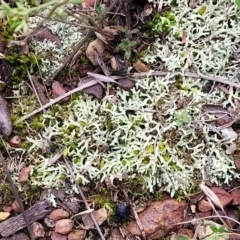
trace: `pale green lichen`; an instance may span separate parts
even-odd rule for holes
[[[26,157],[33,165],[34,172],[31,178],[31,184],[46,187],[52,186],[57,187],[64,186],[66,177],[73,180],[63,162],[59,161],[51,163],[50,158],[55,155],[49,150],[51,143],[55,145],[67,155],[77,179],[82,184],[86,184],[93,180],[103,180],[107,177],[121,179],[126,173],[132,180],[141,176],[146,184],[142,186],[152,192],[156,187],[168,191],[173,195],[179,191],[187,192],[203,180],[207,179],[217,184],[226,183],[240,176],[236,173],[232,157],[226,154],[222,147],[232,141],[220,139],[214,131],[215,127],[205,123],[206,116],[202,114],[201,108],[203,104],[231,104],[234,109],[239,96],[238,91],[233,91],[230,87],[228,99],[220,89],[216,88],[209,94],[201,91],[205,82],[200,79],[194,79],[181,77],[181,82],[170,74],[165,77],[146,78],[137,80],[135,87],[129,91],[117,90],[117,102],[113,103],[111,95],[99,101],[84,95],[75,96],[70,104],[47,110],[43,115],[43,123],[46,128],[36,135],[29,124],[29,134],[27,139],[31,146]],[[238,68],[238,63],[229,59],[239,41],[238,33],[240,26],[235,7],[231,1],[219,0],[214,6],[210,0],[205,3],[199,5],[194,10],[190,8],[182,1],[178,1],[175,7],[171,5],[171,11],[175,16],[176,23],[167,36],[167,41],[164,45],[159,39],[154,45],[155,55],[151,55],[151,49],[144,59],[158,67],[157,62],[160,58],[169,70],[183,72],[191,66],[205,74],[220,74],[227,77],[232,75]],[[177,109],[176,103],[186,98],[192,100],[182,109]],[[187,34],[187,40],[185,44],[175,38],[177,32],[181,35],[184,30]],[[179,123],[175,116],[180,116],[184,111],[188,115]],[[204,6],[205,10],[201,15],[198,11]],[[170,5],[172,1],[163,2]],[[126,110],[134,110],[132,114]]]
[[[56,46],[56,43],[46,39],[42,42],[37,41],[33,39],[31,42],[31,46],[34,52],[42,56],[40,66],[40,71],[44,79],[48,79],[52,77],[54,73],[64,61],[66,57],[70,54],[72,50],[82,37],[83,31],[81,27],[79,27],[75,24],[76,20],[72,17],[68,17],[64,19],[64,22],[56,21],[48,20],[50,21],[45,21],[44,26],[48,27],[50,30],[60,38],[62,45],[60,48]],[[37,16],[34,16],[30,18],[30,29],[34,29],[43,19]],[[46,16],[50,9],[51,8],[47,8],[41,15]],[[64,7],[62,7],[62,8],[64,12]],[[67,6],[69,7],[69,3]]]

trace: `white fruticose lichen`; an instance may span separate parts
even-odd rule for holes
[[[68,156],[75,175],[78,181],[85,185],[92,180],[103,180],[107,177],[112,178],[126,174],[131,178],[140,178],[145,180],[145,187],[150,191],[154,191],[156,187],[160,187],[174,195],[178,190],[186,192],[198,185],[203,179],[207,179],[217,184],[224,182],[226,183],[239,176],[236,172],[232,157],[226,154],[222,145],[229,143],[229,139],[224,141],[213,131],[215,126],[211,126],[206,123],[206,115],[202,114],[201,108],[203,104],[231,104],[234,109],[234,104],[239,97],[238,91],[229,91],[231,97],[227,99],[224,92],[217,88],[210,93],[206,93],[201,90],[205,84],[204,80],[181,77],[175,78],[167,77],[148,77],[137,80],[134,88],[129,91],[118,89],[116,94],[118,99],[116,103],[112,103],[110,95],[99,101],[83,95],[61,108],[53,114],[51,109],[44,113],[44,125],[48,127],[38,135],[31,134],[27,137],[32,146],[28,158],[34,158],[46,143],[46,139],[56,145]],[[231,76],[238,68],[238,61],[229,61],[235,46],[240,40],[238,35],[240,28],[239,19],[235,6],[232,1],[221,0],[215,1],[209,0],[201,3],[194,9],[189,8],[185,2],[179,1],[171,7],[171,1],[164,1],[164,4],[169,4],[177,22],[167,36],[167,41],[163,44],[159,39],[154,45],[155,55],[151,55],[150,49],[144,60],[152,63],[162,60],[169,70],[182,72],[192,66],[204,74],[220,74],[227,77]],[[31,180],[33,185],[46,186],[60,186],[64,184],[66,178],[72,179],[63,162],[58,162],[51,166],[48,165],[49,156],[43,155],[39,164],[34,165],[34,175]],[[184,107],[184,111],[177,109],[177,103],[185,99],[191,99]],[[185,44],[175,37],[177,32],[181,36],[182,32],[186,32],[187,39]],[[198,13],[202,7],[206,8],[202,15]],[[47,134],[51,128],[51,135]]]

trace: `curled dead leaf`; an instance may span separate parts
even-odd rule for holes
[[[86,53],[87,58],[89,59],[94,66],[98,66],[98,62],[96,58],[96,54],[95,51],[97,51],[100,56],[102,56],[104,52],[105,48],[104,44],[100,39],[96,39],[90,43],[87,48]]]

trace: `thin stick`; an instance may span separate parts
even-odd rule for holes
[[[127,194],[125,190],[124,190],[122,186],[121,185],[120,189],[122,192],[129,205],[130,205],[134,215],[137,225],[139,228],[141,232],[142,236],[144,240],[146,239],[146,234],[141,222],[135,209],[135,207],[134,203],[132,203]]]
[[[52,79],[55,79],[56,77],[60,72],[70,61],[74,56],[87,41],[89,38],[90,37],[93,35],[93,31],[89,31],[85,37],[81,39],[79,43],[77,44],[75,48],[71,53],[65,60],[64,62],[59,69],[57,69],[53,75]]]
[[[71,175],[72,179],[74,179],[76,186],[83,201],[88,211],[89,209],[90,213],[89,211],[89,214],[91,217],[101,238],[103,240],[105,240],[105,238],[101,231],[101,229],[100,229],[98,224],[92,212],[91,211],[92,209],[90,208],[86,199],[79,185],[78,181],[77,181],[75,176],[70,165],[69,164],[66,158],[66,157],[63,156],[63,158],[68,169]]]
[[[16,188],[14,184],[11,176],[9,172],[6,164],[1,151],[0,149],[0,161],[3,167],[12,190],[12,192],[16,200],[19,205],[21,212],[26,224],[31,240],[33,240],[35,239],[31,228],[28,220],[25,214],[24,207],[22,202],[19,196]]]
[[[220,77],[204,75],[190,72],[180,73],[176,73],[165,71],[152,71],[154,72],[149,72],[135,73],[129,76],[131,76],[135,78],[139,77],[154,76],[166,76],[169,74],[174,74],[170,77],[173,77],[177,75],[181,75],[187,77],[198,78],[202,78],[206,80],[223,83],[224,84],[235,87],[240,89],[240,84],[234,83],[235,82],[230,82],[228,78],[220,78]]]
[[[39,108],[27,115],[23,117],[16,121],[16,123],[19,123],[29,118],[45,109],[49,107],[58,102],[64,98],[73,94],[86,88],[94,85],[98,83],[96,80],[92,80],[88,82],[82,84],[76,88],[60,96]]]

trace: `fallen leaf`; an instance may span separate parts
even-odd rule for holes
[[[25,167],[21,168],[21,169],[18,176],[18,182],[26,182],[29,178],[30,173],[31,171],[31,167]]]
[[[88,8],[86,9],[93,8],[95,0],[84,0],[82,4],[81,4],[83,8],[86,8],[84,9]]]
[[[95,51],[97,51],[100,57],[101,56],[102,56],[105,50],[105,48],[104,44],[101,40],[97,38],[98,39],[96,39],[89,44],[86,51],[86,55],[87,57],[91,62],[93,66],[98,66],[98,60],[97,62]]]
[[[139,60],[137,62],[133,64],[133,68],[138,72],[148,72],[149,70],[149,69],[144,63]]]
[[[57,47],[60,48],[62,45],[61,41],[58,35],[53,33],[50,29],[44,26],[42,26],[38,28],[36,32],[32,35],[31,34],[31,38],[36,39],[40,41],[49,40],[53,42],[55,42]]]
[[[84,230],[76,230],[68,234],[68,240],[81,240],[85,239],[86,231]]]
[[[6,220],[10,215],[10,213],[8,212],[0,212],[0,221]]]
[[[66,93],[67,91],[60,82],[56,81],[55,80],[52,84],[52,94],[53,98],[56,98]],[[70,99],[69,95],[68,97],[62,99],[60,102],[65,103],[63,102],[68,102]]]
[[[146,4],[144,7],[144,9],[140,16],[142,20],[143,19],[145,18],[143,17],[146,17],[150,15],[153,11],[153,6],[150,4]]]

